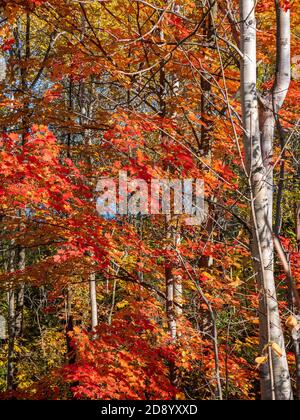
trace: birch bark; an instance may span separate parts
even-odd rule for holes
[[[241,28],[241,50],[243,54],[241,62],[241,95],[243,118],[245,156],[251,194],[252,224],[253,235],[252,254],[256,271],[260,292],[259,310],[260,314],[260,343],[262,352],[268,349],[269,361],[261,368],[261,392],[263,400],[288,400],[293,399],[292,390],[286,354],[284,338],[278,305],[274,275],[273,217],[273,173],[272,164],[276,114],[282,106],[289,85],[288,80],[290,76],[288,33],[289,35],[289,11],[287,14],[277,7],[277,27],[278,31],[277,66],[276,82],[272,94],[272,101],[273,107],[269,108],[267,102],[261,121],[261,132],[257,93],[257,77],[255,0],[240,0]],[[271,349],[272,343],[276,343],[281,348],[282,356],[278,357]]]

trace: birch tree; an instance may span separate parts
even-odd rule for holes
[[[283,104],[289,86],[290,78],[290,11],[283,10],[277,0],[275,2],[277,17],[277,64],[275,81],[272,91],[261,100],[263,107],[259,113],[257,84],[256,35],[255,0],[240,0],[241,30],[241,49],[242,53],[241,68],[241,97],[243,114],[244,142],[247,173],[251,195],[252,223],[253,240],[252,247],[252,253],[260,291],[259,311],[260,315],[260,341],[261,351],[266,354],[266,362],[261,369],[261,392],[263,400],[289,400],[293,398],[284,340],[279,311],[274,274],[273,215],[273,141],[278,113]]]

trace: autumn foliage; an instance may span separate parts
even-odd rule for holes
[[[7,321],[7,334],[0,338],[0,390],[2,399],[132,399],[136,400],[175,399],[259,399],[259,368],[267,362],[266,349],[259,348],[259,302],[261,291],[256,281],[251,254],[251,208],[248,181],[244,171],[245,159],[240,97],[239,9],[237,0],[217,2],[217,9],[202,1],[132,1],[122,0],[81,2],[61,0],[42,1],[17,0],[1,2],[0,15],[0,313]],[[289,263],[289,273],[278,257],[274,263],[279,305],[287,339],[287,353],[295,391],[297,378],[292,332],[298,334],[298,314],[291,297],[289,278],[293,278],[295,290],[300,288],[299,243],[300,239],[299,150],[298,142],[299,80],[293,77],[288,96],[277,122],[273,159],[275,176],[274,207],[279,206],[280,228],[278,238]],[[143,179],[150,187],[151,179],[202,179],[205,186],[204,194],[207,217],[200,226],[188,226],[183,216],[175,214],[102,217],[96,211],[97,183],[100,178],[118,179],[120,171],[126,171],[130,179]],[[272,89],[276,64],[276,15],[273,1],[257,1],[258,43],[258,85],[261,101]],[[298,3],[283,0],[281,6],[285,12],[290,11],[295,35],[292,39],[292,56],[299,50],[300,10]],[[92,304],[96,308],[97,326],[91,324]],[[170,281],[174,283],[173,296],[168,295]]]

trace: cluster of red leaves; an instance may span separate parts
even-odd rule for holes
[[[15,42],[14,38],[8,38],[10,39],[6,39],[2,45],[0,46],[2,47],[0,47],[3,52],[10,51]]]
[[[166,337],[154,319],[149,318],[145,309],[137,308],[122,311],[116,316],[112,325],[100,324],[92,338],[86,333],[76,329],[73,338],[73,343],[76,350],[77,360],[75,364],[66,366],[63,370],[62,375],[65,381],[70,384],[73,396],[77,399],[171,399],[175,397],[177,391],[170,381],[168,366],[174,362],[174,348],[165,341]]]
[[[69,201],[71,199],[75,201],[78,206],[84,203],[75,195],[79,188],[71,179],[77,177],[80,181],[80,174],[72,162],[68,159],[61,162],[59,158],[60,149],[53,134],[45,127],[33,127],[31,135],[27,137],[23,145],[18,134],[4,134],[0,140],[0,178],[1,182],[0,195],[0,208],[3,210],[16,208],[24,208],[28,205],[37,207],[45,206],[59,212],[70,213],[71,209]]]
[[[35,5],[35,6],[39,6],[43,4],[45,0],[31,0],[29,1]]]
[[[300,291],[300,254],[299,249],[295,245],[289,238],[281,237],[281,242],[285,251],[288,256],[292,271],[292,275],[293,275],[297,285],[297,286]],[[285,273],[280,276],[281,280],[286,278],[286,274]]]
[[[274,9],[274,1],[272,0],[260,0],[262,1],[258,1],[258,3],[256,11],[259,13],[261,13],[271,11]],[[290,10],[292,5],[290,0],[280,0],[280,7],[286,12]]]
[[[187,37],[190,33],[185,23],[181,17],[175,15],[171,15],[166,18],[166,22],[165,24],[166,28],[164,30],[171,38],[175,36],[176,38],[181,40]]]
[[[288,0],[282,0],[281,2],[281,6],[284,11],[287,12],[291,9],[291,2]]]
[[[58,265],[68,264],[70,271],[85,257],[91,266],[91,256],[98,265],[102,267],[107,265],[108,239],[103,231],[102,220],[96,214],[95,207],[91,201],[92,195],[83,176],[70,159],[60,159],[61,148],[52,133],[45,127],[33,126],[30,134],[24,140],[17,134],[4,134],[0,141],[0,213],[10,225],[9,231],[13,230],[10,223],[19,223],[19,240],[32,248],[37,247],[42,243],[55,243],[54,255],[27,267],[22,273],[15,271],[14,276],[22,276],[34,283],[40,281],[42,271],[45,281],[47,272],[53,276],[53,270],[59,273]]]

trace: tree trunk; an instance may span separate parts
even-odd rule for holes
[[[299,400],[300,400],[300,337],[296,337],[294,340],[294,351],[296,363],[296,378],[297,390],[296,399]]]
[[[297,203],[296,216],[296,231],[297,243],[298,249],[300,252],[300,203]]]
[[[91,78],[90,83],[90,87],[91,91],[87,90],[89,89],[82,81],[80,88],[80,93],[81,119],[81,123],[89,124],[89,119],[92,118],[94,109],[93,104],[89,103],[87,99],[91,93],[94,89],[93,81]],[[94,272],[89,275],[89,292],[91,315],[91,323],[92,331],[94,331],[98,325],[97,291],[96,274]],[[92,154],[89,149],[90,149],[93,143],[93,135],[92,131],[88,129],[84,129],[83,132],[84,139],[83,139],[85,147],[87,148],[86,153],[86,160],[88,171],[87,177],[89,178],[93,172],[93,168],[94,160]],[[92,181],[88,180],[88,184],[91,189],[95,189]],[[83,20],[83,34],[85,30],[85,24]],[[91,200],[94,201],[94,198]]]
[[[182,277],[177,275],[176,277],[175,275],[174,289],[174,293],[175,311],[176,317],[179,318],[182,316],[183,312],[183,288]]]
[[[14,370],[15,360],[15,354],[14,350],[15,342],[15,294],[12,283],[10,284],[8,294],[8,344],[7,367],[7,390],[10,391],[14,390],[15,386],[15,374]],[[9,265],[9,270],[12,274],[15,270],[15,249],[10,250]],[[14,247],[14,243],[12,241],[11,246]]]
[[[17,293],[16,304],[16,308],[15,333],[16,337],[22,336],[23,330],[24,307],[25,290],[25,286],[24,283],[22,283]],[[18,266],[19,270],[22,271],[25,269],[26,263],[26,253],[24,248],[20,248],[18,254],[19,259]]]
[[[6,75],[7,67],[5,58],[2,52],[0,54],[0,82],[2,82],[6,79]]]
[[[98,317],[97,300],[96,281],[96,277],[95,273],[94,273],[90,275],[90,280],[89,285],[90,283],[90,296],[91,314],[92,330],[96,330],[95,329],[98,325]]]
[[[255,9],[255,0],[240,0],[241,26],[241,50],[243,54],[241,62],[241,97],[243,114],[244,142],[247,173],[251,193],[252,227],[253,235],[252,254],[255,265],[260,292],[259,310],[260,314],[260,344],[262,352],[268,350],[268,363],[262,366],[261,373],[261,391],[263,400],[288,400],[293,399],[292,390],[286,354],[284,338],[278,305],[274,275],[274,253],[272,228],[273,224],[272,212],[273,208],[273,172],[271,164],[273,154],[274,122],[274,113],[269,110],[264,114],[262,133],[261,137],[260,130],[257,94],[256,30]],[[270,348],[273,343],[277,344],[283,353],[279,358]],[[277,76],[277,83],[274,90],[274,97],[276,92],[277,86],[281,86],[279,74]]]
[[[294,351],[296,364],[296,370],[297,392],[297,400],[300,400],[300,336],[299,329],[298,331],[294,331],[296,332],[295,336],[293,336],[294,347]],[[298,252],[300,252],[300,203],[297,203],[296,214],[296,228],[297,248]],[[299,309],[297,315],[297,318],[300,325],[300,318]]]

